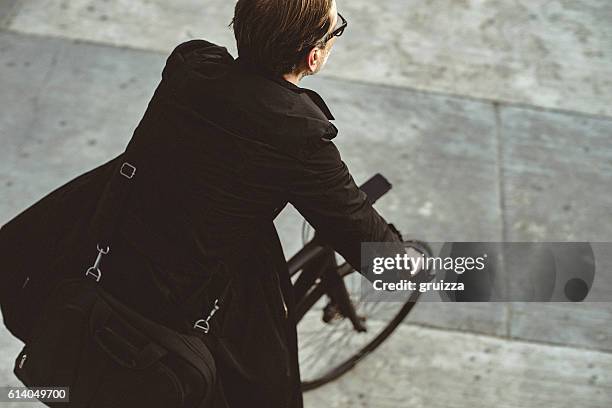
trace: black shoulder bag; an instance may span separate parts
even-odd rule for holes
[[[96,209],[89,230],[97,239],[97,255],[91,267],[84,266],[82,277],[64,277],[53,288],[27,338],[26,344],[15,361],[14,374],[28,387],[68,387],[68,403],[40,399],[48,406],[102,408],[142,407],[153,408],[195,407],[204,408],[210,404],[216,381],[216,369],[213,357],[205,340],[210,327],[209,322],[228,292],[229,283],[206,317],[193,323],[193,332],[179,332],[146,318],[113,296],[98,283],[102,277],[101,260],[111,249],[110,242],[125,206],[137,169],[135,164],[141,165],[137,154],[128,146],[121,159],[116,161],[113,172]]]

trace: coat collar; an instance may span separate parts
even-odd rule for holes
[[[244,59],[239,57],[238,57],[233,61],[236,65],[251,72],[253,72],[270,80],[293,92],[300,94],[305,93],[315,104],[322,112],[328,120],[333,120],[335,119],[327,105],[325,103],[322,97],[316,92],[310,89],[297,86],[281,77],[275,77],[259,67]]]

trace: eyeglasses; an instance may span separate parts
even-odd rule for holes
[[[346,28],[348,24],[346,19],[339,13],[337,13],[339,18],[341,19],[341,24],[330,33],[325,36],[322,41],[324,45],[326,43],[335,36],[341,36]]]

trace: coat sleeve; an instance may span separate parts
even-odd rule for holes
[[[341,254],[354,269],[362,272],[361,257],[361,242],[402,242],[396,233],[391,229],[386,221],[370,204],[365,193],[359,189],[334,143],[328,140],[324,146],[313,153],[302,163],[300,169],[290,182],[289,189],[289,201],[316,230],[323,240]]]

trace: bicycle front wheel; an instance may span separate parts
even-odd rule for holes
[[[301,306],[308,310],[297,325],[302,391],[314,389],[343,375],[374,350],[390,335],[412,310],[421,292],[415,291],[408,293],[405,301],[377,300],[381,298],[362,275],[357,272],[348,264],[344,262],[337,270],[343,281],[357,315],[363,327],[358,330],[353,322],[342,314],[325,293],[325,287],[318,282],[305,296]]]

